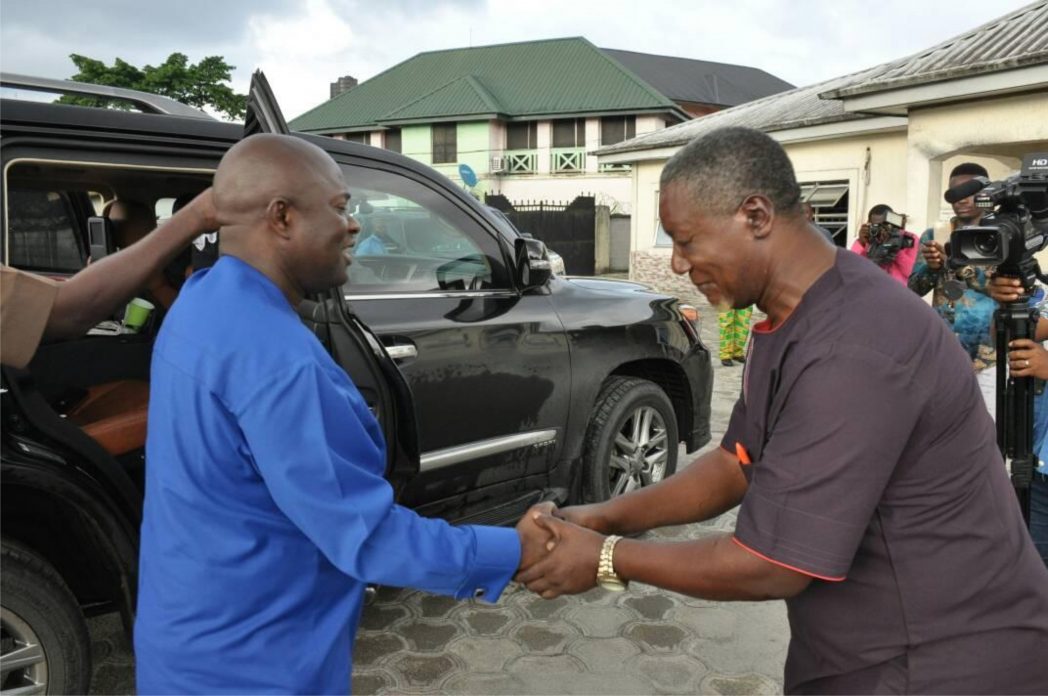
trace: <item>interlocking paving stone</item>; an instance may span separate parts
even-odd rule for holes
[[[448,650],[461,657],[464,662],[469,665],[470,671],[481,672],[501,672],[508,661],[524,654],[524,649],[517,640],[486,637],[465,636],[454,641],[448,646]]]
[[[468,625],[476,634],[483,635],[491,635],[500,632],[503,628],[509,624],[513,617],[507,612],[503,612],[488,610],[482,611],[472,611],[466,615],[465,620]]]
[[[569,610],[565,615],[567,620],[580,628],[584,635],[592,637],[611,637],[619,635],[622,625],[635,617],[627,610],[609,606],[598,606],[586,605]]]
[[[698,683],[709,671],[706,665],[687,654],[672,654],[659,656],[651,655],[642,655],[635,660],[637,670],[647,678],[658,692],[675,694],[682,693],[694,693]]]
[[[725,696],[743,696],[773,694],[781,693],[781,688],[778,683],[762,675],[755,674],[735,676],[717,674],[709,676],[699,686],[701,693],[719,694]]]
[[[680,627],[666,623],[637,623],[626,628],[624,636],[637,642],[648,649],[662,651],[679,650],[687,636],[686,632]]]
[[[368,630],[380,630],[387,629],[396,622],[408,616],[409,612],[405,607],[396,605],[375,605],[364,612],[361,618],[361,628]]]
[[[389,673],[381,671],[369,671],[365,672],[357,670],[352,677],[352,693],[357,694],[374,694],[379,693],[395,685],[396,680]]]
[[[431,686],[450,674],[459,667],[457,661],[450,653],[433,655],[408,653],[403,653],[392,658],[389,662],[389,668],[397,674],[400,683],[410,687],[420,687]]]
[[[546,600],[536,597],[529,600],[525,606],[526,613],[535,619],[547,619],[559,612],[570,604],[569,598],[565,597],[561,597],[550,600]]]
[[[578,658],[588,667],[588,671],[597,674],[619,672],[624,670],[629,660],[641,654],[640,648],[632,641],[619,637],[596,639],[586,637],[572,642],[567,649],[568,653]]]
[[[436,624],[419,621],[398,625],[398,632],[407,638],[410,645],[416,650],[426,652],[438,650],[442,650],[448,643],[458,633],[458,629],[453,625],[447,624]]]
[[[422,618],[434,618],[443,617],[447,615],[453,610],[462,606],[462,602],[452,597],[437,595],[422,594],[419,599],[419,606]]]
[[[522,626],[512,635],[524,648],[526,653],[544,653],[559,652],[569,639],[578,633],[564,622],[558,622],[554,624],[548,624],[544,625],[528,624]]]
[[[356,641],[353,652],[353,658],[356,665],[364,667],[380,661],[388,656],[396,654],[407,649],[406,641],[401,637],[393,634],[379,634],[366,641]]]
[[[675,600],[670,598],[663,594],[640,597],[624,597],[623,605],[635,611],[645,618],[653,620],[660,620],[664,618],[668,612],[676,606]]]

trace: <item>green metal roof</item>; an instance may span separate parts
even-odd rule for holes
[[[290,126],[297,131],[322,132],[350,131],[423,120],[499,118],[520,119],[596,113],[673,112],[683,120],[689,118],[675,103],[582,37],[577,37],[421,53],[397,65],[292,120]]]

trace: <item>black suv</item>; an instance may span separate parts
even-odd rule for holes
[[[396,153],[339,140],[302,135],[327,151],[343,169],[362,228],[348,286],[303,301],[299,314],[354,380],[383,426],[389,446],[388,476],[403,505],[456,522],[509,524],[534,502],[600,500],[658,480],[675,471],[679,442],[692,451],[709,441],[710,355],[676,300],[631,282],[552,276],[542,242],[522,236],[433,169]],[[84,616],[119,610],[130,627],[135,593],[150,355],[163,314],[157,310],[143,332],[127,334],[99,329],[80,339],[43,345],[26,370],[2,369],[2,690],[18,689],[47,681],[47,691],[85,692],[91,672]],[[116,197],[146,202],[163,219],[175,199],[207,188],[222,153],[241,137],[243,129],[151,95],[130,94],[144,113],[7,99],[0,106],[0,154],[3,160],[2,259],[11,266],[61,278],[83,267],[91,250],[104,250],[103,204]],[[361,245],[371,235],[380,244]]]

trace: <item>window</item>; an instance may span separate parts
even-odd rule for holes
[[[432,124],[432,163],[437,164],[453,163],[457,161],[457,127],[455,123],[449,124]]]
[[[847,237],[849,186],[848,181],[830,181],[826,182],[805,182],[800,184],[801,192],[801,202],[810,204],[813,208],[815,224],[827,229],[831,234],[835,243],[842,246],[846,243]]]
[[[553,121],[552,146],[555,148],[566,148],[583,147],[585,144],[585,119],[577,118],[579,119],[560,119]]]
[[[395,152],[400,153],[402,152],[401,130],[396,128],[385,131],[385,149]]]
[[[9,230],[9,265],[23,269],[50,272],[75,272],[84,267],[86,259],[76,228],[76,216],[71,202],[64,193],[36,190],[24,190],[11,188],[8,198]]]
[[[413,292],[482,290],[509,286],[498,241],[440,193],[422,184],[395,173],[345,165],[343,169],[352,191],[355,218],[361,227],[355,246],[346,292],[359,294]]]
[[[369,134],[365,132],[357,132],[353,133],[347,133],[343,136],[346,141],[364,144],[369,144]]]
[[[532,122],[514,123],[507,123],[507,150],[520,150],[533,149],[537,148],[537,122],[531,121]]]
[[[605,117],[601,118],[601,145],[608,145],[615,144],[634,137],[635,135],[635,118],[632,116],[618,116],[614,117]]]

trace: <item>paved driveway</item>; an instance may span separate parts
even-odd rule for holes
[[[595,590],[576,597],[542,600],[521,589],[509,589],[497,605],[452,600],[415,591],[384,589],[364,613],[355,651],[354,694],[755,694],[780,693],[788,630],[783,603],[722,603],[708,602],[634,583],[623,594]],[[133,694],[133,662],[117,620],[112,615],[91,621],[95,665],[93,693]],[[715,361],[712,447],[718,443],[739,390],[741,367],[723,368]],[[659,540],[691,539],[734,529],[733,511],[707,523],[664,529],[644,536]],[[716,352],[716,314],[699,298],[689,298],[703,309],[703,339]],[[690,461],[682,451],[681,463]]]

